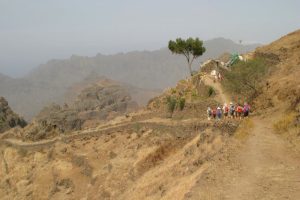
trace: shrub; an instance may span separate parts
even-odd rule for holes
[[[194,89],[192,91],[192,95],[193,97],[197,97],[198,96],[197,91],[198,90]]]
[[[139,123],[135,123],[133,127],[134,131],[138,133],[142,127],[141,126]]]
[[[208,92],[208,96],[210,97],[215,94],[215,91],[213,87],[209,87]]]
[[[186,84],[187,81],[184,79],[183,79],[178,82],[181,84]]]
[[[276,132],[279,133],[284,133],[288,131],[292,126],[294,121],[295,121],[296,115],[295,113],[291,113],[289,114],[288,114],[282,117],[282,119],[276,122],[273,126]]]
[[[172,113],[174,112],[176,105],[176,98],[171,96],[168,96],[167,99],[168,110]]]
[[[254,59],[249,61],[242,61],[238,62],[232,66],[230,71],[228,71],[224,74],[224,78],[223,85],[229,92],[246,97],[246,98],[251,99],[256,96],[259,92],[261,87],[261,83],[267,73],[268,69],[268,67],[263,59],[257,58]]]
[[[185,106],[185,98],[180,98],[179,101],[179,106],[180,110],[183,110]]]
[[[171,94],[175,94],[176,93],[176,89],[175,88],[171,88]]]

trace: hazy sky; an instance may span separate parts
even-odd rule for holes
[[[99,53],[107,54],[135,50],[153,50],[166,46],[168,40],[179,37],[197,36],[204,40],[216,37],[224,37],[236,41],[240,39],[247,42],[267,43],[276,39],[285,34],[300,28],[300,0],[253,0],[249,1],[233,0],[101,0],[0,0],[0,72],[11,75],[20,76],[32,68],[53,58],[68,58],[73,54],[93,56]]]

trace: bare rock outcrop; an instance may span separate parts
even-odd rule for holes
[[[121,85],[110,85],[95,84],[81,91],[74,103],[70,105],[65,104],[64,106],[53,104],[46,107],[37,115],[33,122],[25,132],[22,137],[23,139],[30,140],[34,140],[34,141],[52,137],[61,134],[66,134],[72,131],[81,130],[87,123],[90,127],[92,124],[96,125],[100,123],[113,118],[117,116],[134,110],[138,108],[138,104],[132,100],[130,94]]]
[[[17,114],[12,111],[8,104],[8,103],[5,98],[1,97],[0,98],[0,133],[1,133],[9,129],[17,126],[24,127],[25,127],[27,123],[26,122],[23,118],[19,117]]]

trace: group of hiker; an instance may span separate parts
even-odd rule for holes
[[[218,106],[213,108],[209,107],[207,108],[207,112],[208,120],[214,119],[221,120],[222,118],[241,119],[249,116],[250,109],[250,105],[249,104],[245,102],[243,106],[239,104],[235,104],[235,106],[231,101],[229,105],[228,106],[225,102],[223,106]]]

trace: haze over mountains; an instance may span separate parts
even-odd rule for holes
[[[65,93],[75,84],[79,84],[93,75],[105,76],[109,78],[144,90],[148,90],[151,95],[156,94],[152,90],[163,89],[173,85],[179,80],[185,78],[188,74],[185,58],[181,56],[172,55],[167,48],[154,51],[137,51],[112,55],[104,55],[98,54],[94,57],[71,56],[71,58],[63,60],[53,60],[41,65],[22,78],[13,79],[4,75],[0,75],[0,94],[6,98],[14,110],[19,113],[27,119],[31,119],[45,106],[53,102],[61,104],[65,101]],[[216,58],[225,52],[234,53],[232,52],[244,53],[255,49],[259,44],[247,45],[237,44],[230,40],[221,38],[205,41],[204,45],[208,51],[198,60],[194,64],[194,69],[198,69],[200,62],[210,58]]]

